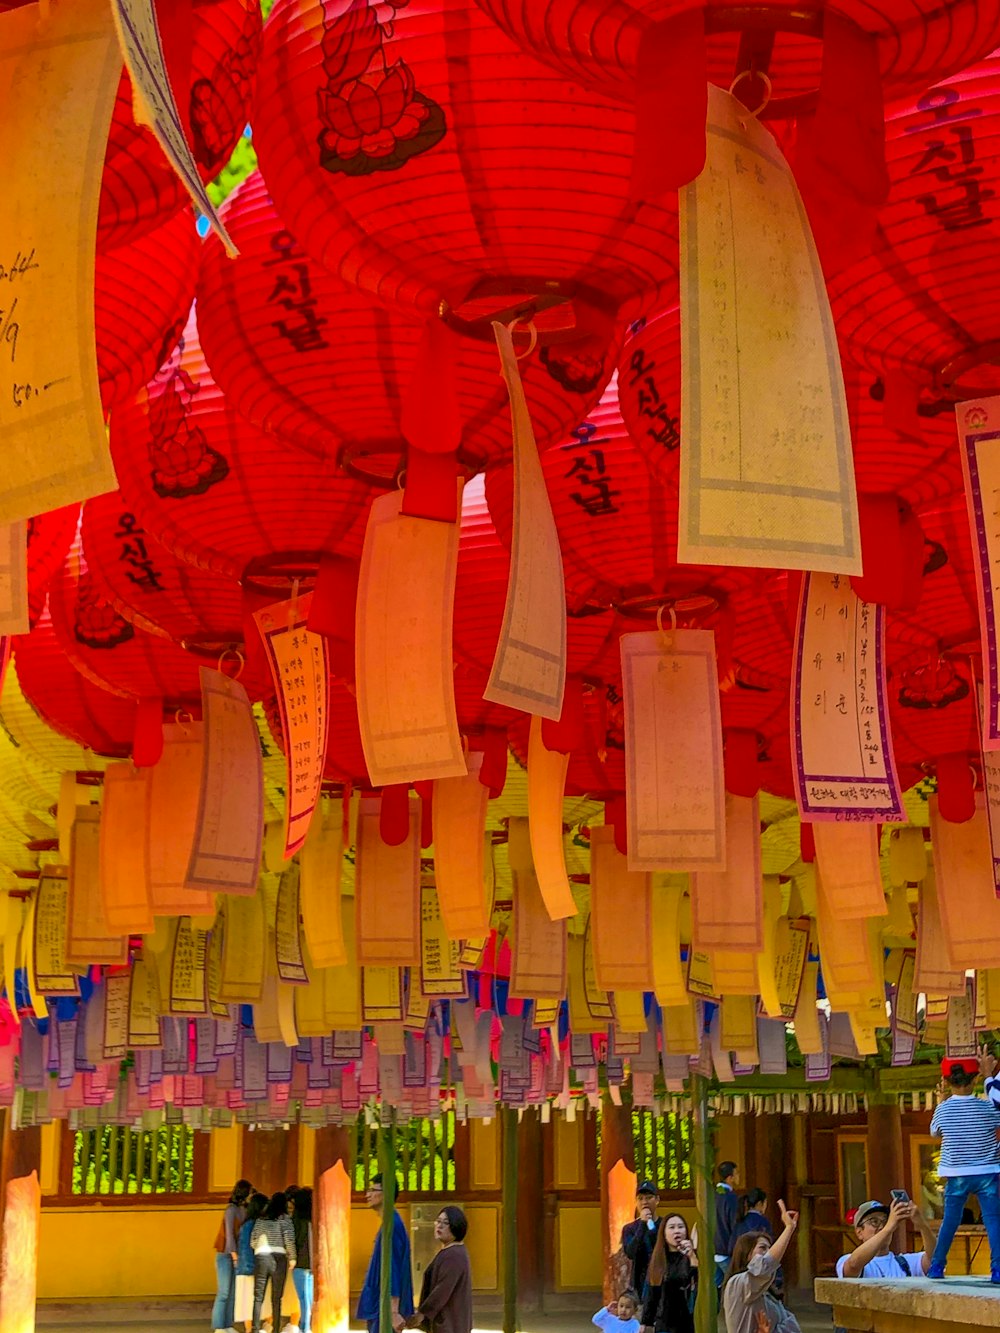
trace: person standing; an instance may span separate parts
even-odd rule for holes
[[[730,1268],[723,1291],[723,1305],[726,1333],[802,1333],[798,1321],[771,1293],[770,1289],[796,1229],[799,1214],[786,1208],[782,1199],[778,1203],[783,1229],[774,1242],[763,1232],[748,1232],[738,1238],[733,1247]]]
[[[238,1234],[246,1216],[246,1203],[252,1191],[251,1182],[241,1178],[234,1186],[223,1216],[216,1242],[216,1266],[217,1288],[212,1314],[212,1328],[218,1333],[228,1333],[234,1322],[235,1288],[235,1276],[238,1247]]]
[[[464,1242],[467,1232],[467,1221],[462,1209],[449,1205],[442,1208],[435,1221],[434,1234],[440,1248],[424,1273],[419,1301],[416,1310],[405,1322],[407,1328],[423,1327],[430,1333],[471,1333],[473,1324],[471,1268],[467,1249]]]
[[[312,1210],[313,1190],[309,1187],[298,1187],[295,1192],[292,1216],[292,1224],[295,1237],[296,1261],[292,1276],[298,1302],[299,1314],[298,1326],[290,1325],[285,1333],[311,1333],[311,1316],[314,1294],[314,1281],[311,1261],[313,1244]]]
[[[414,1312],[410,1246],[409,1236],[399,1212],[394,1211],[390,1261],[390,1283],[393,1329],[398,1331]],[[379,1333],[381,1282],[382,1236],[380,1229],[375,1240],[364,1284],[358,1302],[356,1317],[367,1322],[369,1333]],[[377,1175],[372,1178],[366,1193],[366,1203],[381,1219],[384,1209],[384,1197],[382,1175]]]
[[[716,1194],[715,1258],[716,1266],[715,1282],[717,1289],[721,1290],[732,1253],[734,1241],[734,1230],[738,1219],[739,1199],[736,1192],[739,1182],[739,1168],[735,1162],[727,1160],[719,1164]]]
[[[270,1282],[273,1325],[276,1331],[280,1326],[283,1294],[289,1268],[294,1268],[296,1257],[294,1230],[287,1209],[287,1198],[283,1192],[277,1192],[272,1196],[262,1217],[254,1223],[250,1241],[254,1256],[254,1299],[252,1317],[252,1333],[260,1333],[263,1303]]]
[[[660,1226],[648,1271],[648,1293],[641,1319],[643,1327],[653,1329],[655,1333],[694,1333],[693,1311],[697,1276],[697,1254],[689,1237],[686,1222],[678,1213],[667,1215]]]
[[[639,1183],[636,1193],[636,1219],[623,1227],[621,1235],[621,1249],[632,1267],[629,1287],[637,1293],[641,1305],[645,1302],[647,1295],[647,1271],[662,1221],[656,1217],[659,1200],[657,1187],[647,1179]]]

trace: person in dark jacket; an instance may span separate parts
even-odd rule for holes
[[[675,1213],[666,1216],[658,1230],[657,1238],[648,1269],[648,1290],[641,1321],[644,1328],[652,1328],[655,1333],[694,1333],[695,1327],[692,1313],[697,1279],[697,1255],[690,1239],[684,1218]]]
[[[312,1217],[313,1190],[309,1187],[300,1187],[295,1190],[292,1220],[296,1251],[296,1263],[292,1276],[299,1306],[299,1327],[300,1333],[311,1333],[311,1316],[314,1294],[314,1283],[312,1265],[313,1234]]]
[[[473,1324],[471,1271],[469,1257],[464,1241],[467,1233],[467,1221],[462,1209],[449,1205],[442,1208],[435,1221],[434,1235],[441,1247],[425,1271],[417,1310],[405,1321],[408,1328],[422,1327],[432,1333],[471,1333]]]
[[[621,1236],[621,1248],[632,1266],[629,1286],[639,1295],[640,1303],[645,1302],[648,1266],[656,1242],[661,1223],[657,1216],[657,1209],[659,1200],[657,1187],[650,1180],[643,1180],[638,1186],[636,1193],[636,1219],[624,1227]]]
[[[738,1219],[739,1207],[739,1198],[736,1192],[739,1182],[739,1172],[736,1162],[726,1160],[719,1164],[718,1171],[719,1180],[716,1186],[716,1218],[715,1239],[716,1287],[721,1292],[734,1242],[734,1228]]]

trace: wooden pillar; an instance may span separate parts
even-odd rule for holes
[[[898,1100],[895,1096],[870,1093],[868,1097],[867,1139],[868,1197],[889,1205],[891,1189],[907,1187],[907,1174],[904,1158],[902,1120]],[[897,1229],[891,1248],[904,1251],[911,1248],[902,1229]]]
[[[396,1156],[395,1133],[396,1113],[394,1107],[389,1109],[389,1124],[383,1124],[379,1131],[378,1144],[378,1160],[383,1189],[383,1208],[381,1224],[381,1243],[379,1325],[380,1333],[390,1333],[393,1327],[391,1293],[393,1238],[396,1196]]]
[[[518,1317],[518,1226],[517,1209],[518,1185],[518,1108],[502,1106],[500,1110],[502,1137],[501,1258],[503,1289],[502,1333],[517,1333]]]
[[[601,1121],[601,1171],[600,1178],[603,1291],[605,1301],[610,1300],[613,1294],[610,1283],[610,1256],[617,1249],[620,1236],[620,1208],[615,1208],[610,1179],[615,1168],[620,1162],[627,1171],[634,1174],[635,1169],[631,1106],[613,1104],[606,1093],[603,1098]],[[630,1220],[634,1215],[634,1183],[632,1185],[632,1209],[625,1220]],[[618,1234],[613,1236],[612,1231],[618,1229]]]
[[[715,1270],[715,1208],[714,1165],[707,1104],[707,1080],[701,1074],[692,1074],[691,1079],[693,1110],[693,1170],[696,1206],[698,1217],[698,1251],[699,1270],[703,1280],[699,1281],[695,1311],[696,1333],[718,1333],[718,1305],[714,1278]],[[710,1274],[710,1280],[703,1279]]]
[[[807,1131],[808,1120],[805,1114],[791,1116],[792,1155],[792,1171],[785,1197],[787,1205],[800,1214],[794,1250],[794,1268],[789,1261],[792,1251],[786,1255],[786,1265],[789,1270],[788,1286],[811,1289],[814,1277],[811,1260],[811,1233],[814,1222],[813,1195],[803,1188],[809,1184]]]
[[[518,1123],[518,1186],[516,1208],[518,1241],[517,1262],[519,1310],[536,1312],[542,1309],[544,1284],[544,1223],[543,1178],[544,1172],[541,1118],[537,1107],[528,1107]]]
[[[5,1333],[33,1333],[35,1325],[35,1309],[37,1285],[37,1264],[40,1199],[41,1132],[39,1127],[12,1129],[9,1109],[4,1112],[2,1152],[0,1156],[0,1207],[3,1213],[0,1228],[0,1332]]]
[[[315,1252],[312,1257],[315,1286],[315,1300],[312,1323],[314,1333],[347,1333],[350,1316],[350,1230],[352,1133],[348,1128],[329,1126],[316,1132],[313,1226]]]

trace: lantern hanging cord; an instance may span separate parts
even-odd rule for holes
[[[734,94],[738,86],[746,79],[758,79],[764,86],[764,97],[756,108],[747,108],[748,114],[756,118],[760,116],[766,108],[771,99],[773,88],[772,82],[768,74],[763,71],[758,71],[752,66],[742,70],[735,76],[729,88],[730,94]]]

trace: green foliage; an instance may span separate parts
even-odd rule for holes
[[[162,1125],[154,1130],[139,1131],[117,1126],[105,1126],[96,1130],[76,1131],[74,1138],[73,1167],[71,1191],[73,1195],[170,1194],[192,1193],[194,1186],[194,1132],[183,1125]]]
[[[693,1189],[691,1169],[693,1146],[691,1117],[672,1113],[658,1115],[646,1108],[633,1108],[631,1114],[635,1170],[638,1180],[648,1179],[653,1181],[662,1193],[690,1193]],[[598,1108],[596,1119],[597,1164],[600,1171],[602,1110]]]
[[[215,207],[219,207],[224,201],[257,167],[257,157],[250,137],[244,134],[239,140],[227,164],[216,178],[207,186],[207,191]]]
[[[415,1119],[396,1125],[395,1132],[397,1178],[403,1191],[438,1194],[452,1192],[456,1189],[455,1152],[455,1117],[452,1111],[437,1120]],[[378,1124],[370,1124],[362,1116],[357,1123],[353,1185],[356,1191],[364,1191],[373,1176],[380,1172],[377,1158]]]
[[[269,16],[275,0],[261,0],[261,8],[265,22]]]

